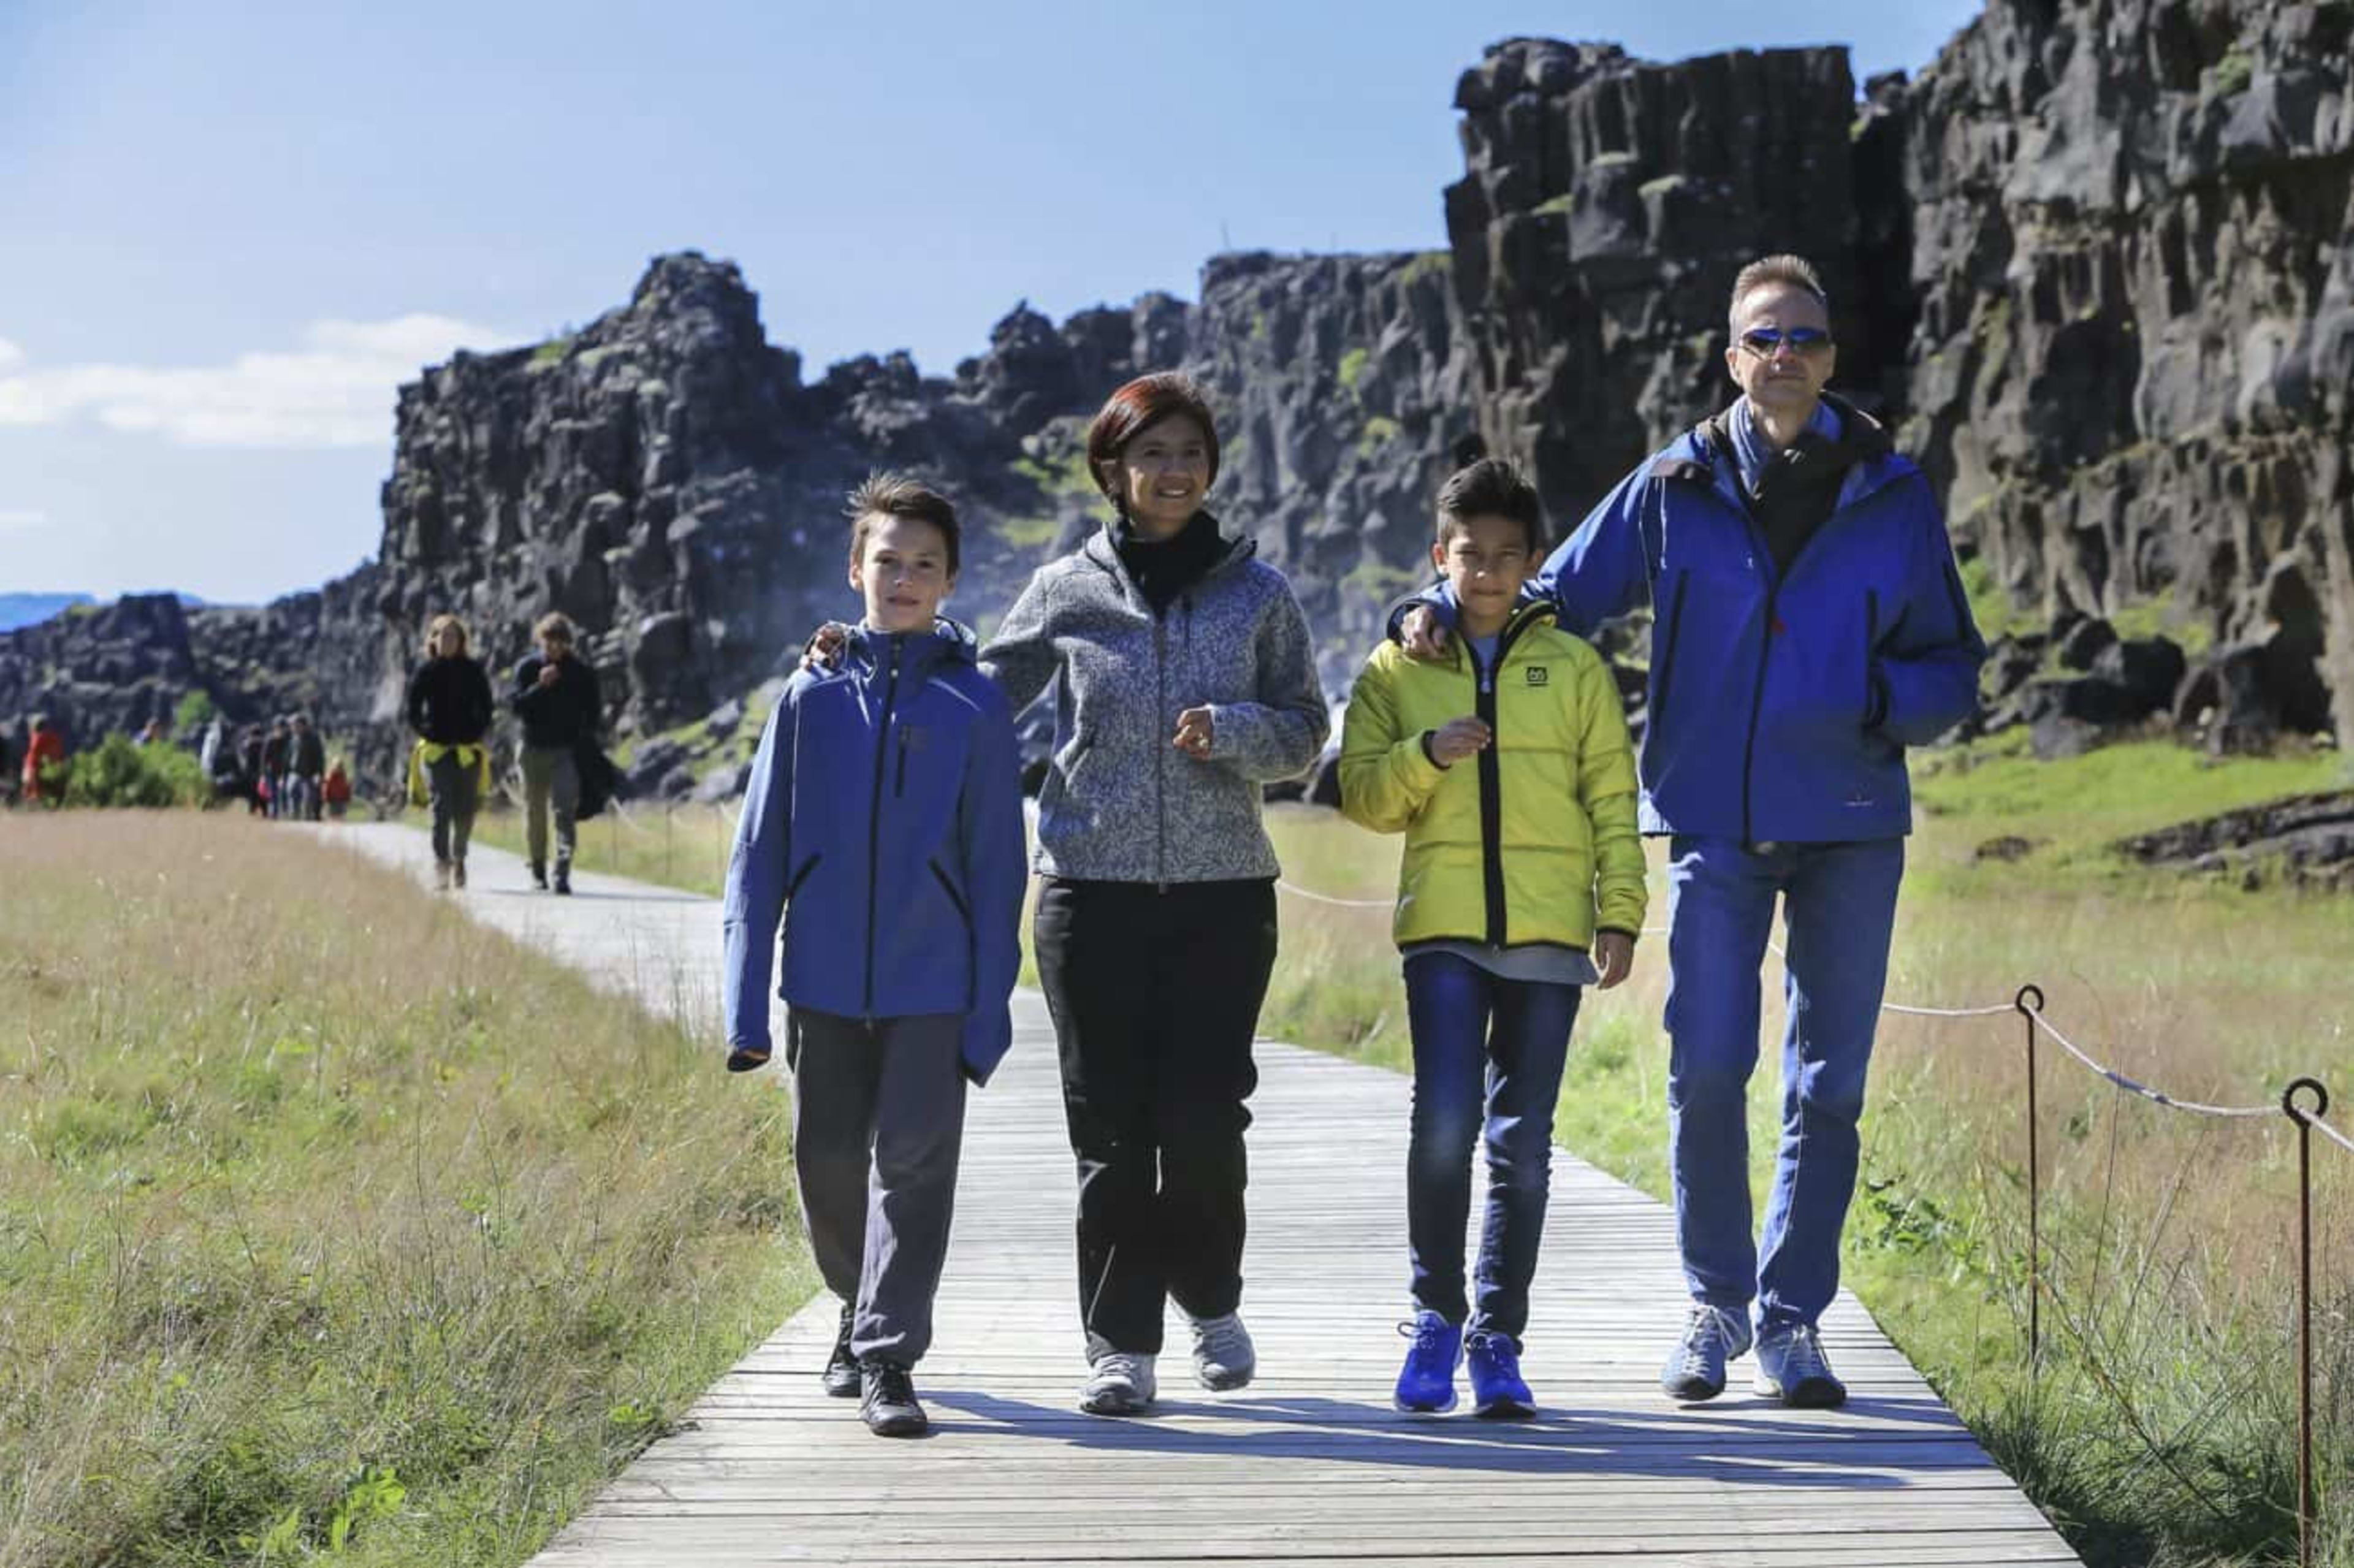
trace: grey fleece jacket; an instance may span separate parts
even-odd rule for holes
[[[1331,726],[1303,614],[1283,575],[1256,558],[1250,540],[1234,541],[1209,572],[1156,617],[1122,567],[1107,529],[1035,573],[980,657],[1017,713],[1058,676],[1052,758],[1039,799],[1037,871],[1062,878],[1161,884],[1276,877],[1280,870],[1260,820],[1260,783],[1300,773],[1319,757]],[[1171,745],[1182,710],[1210,705],[1214,743],[1206,755],[1182,755]]]

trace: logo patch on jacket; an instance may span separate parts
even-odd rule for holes
[[[1549,683],[1549,668],[1543,665],[1532,665],[1526,669],[1526,683],[1532,687],[1546,686]]]

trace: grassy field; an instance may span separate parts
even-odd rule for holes
[[[113,813],[0,817],[0,1563],[11,1568],[332,1562],[411,1567],[516,1563],[813,1287],[789,1200],[786,1102],[718,1072],[715,1047],[608,998],[388,872],[323,852],[304,835],[229,815]]]

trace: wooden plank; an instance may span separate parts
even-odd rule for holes
[[[1183,1324],[1172,1314],[1160,1411],[1150,1419],[1108,1422],[1075,1411],[1082,1367],[1071,1250],[1072,1181],[1051,1034],[1038,997],[1018,999],[1016,1048],[993,1084],[971,1100],[954,1241],[939,1299],[934,1351],[917,1376],[938,1430],[919,1442],[878,1441],[817,1383],[837,1308],[822,1299],[789,1317],[535,1559],[535,1568],[726,1568],[786,1563],[1239,1564],[1625,1564],[1630,1560],[1711,1568],[2066,1564],[2079,1561],[1846,1293],[1824,1321],[1825,1345],[1854,1393],[1841,1411],[1792,1412],[1747,1393],[1745,1361],[1720,1401],[1679,1408],[1655,1384],[1684,1306],[1672,1217],[1659,1203],[1559,1151],[1524,1361],[1543,1411],[1523,1425],[1403,1416],[1387,1405],[1407,1305],[1403,1193],[1408,1085],[1395,1074],[1265,1043],[1251,1141],[1251,1224],[1245,1311],[1259,1346],[1262,1375],[1250,1390],[1211,1395],[1192,1383]],[[653,1011],[701,1022],[716,1006],[720,954],[716,905],[589,874],[572,901],[527,895],[514,858],[477,849],[467,912],[570,960]],[[372,826],[331,834],[335,842],[425,870],[421,834]]]

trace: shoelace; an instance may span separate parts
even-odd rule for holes
[[[1194,1342],[1198,1351],[1222,1360],[1241,1351],[1245,1337],[1239,1319],[1230,1316],[1215,1319],[1195,1321],[1193,1325]]]
[[[1720,1357],[1728,1356],[1731,1342],[1721,1315],[1714,1308],[1695,1305],[1691,1310],[1681,1348],[1681,1367],[1696,1369],[1712,1350]]]
[[[1100,1382],[1115,1379],[1134,1385],[1140,1384],[1142,1374],[1140,1359],[1129,1353],[1114,1351],[1101,1356],[1094,1364],[1092,1381]]]
[[[1518,1351],[1510,1339],[1500,1334],[1490,1332],[1480,1332],[1470,1335],[1467,1340],[1467,1348],[1487,1355],[1499,1370],[1515,1378],[1519,1375],[1517,1365]]]
[[[907,1370],[886,1363],[877,1370],[875,1375],[874,1397],[877,1403],[896,1404],[913,1403],[913,1392],[910,1375]]]
[[[1783,1335],[1782,1362],[1785,1381],[1802,1382],[1830,1376],[1827,1359],[1821,1348],[1817,1330],[1811,1325],[1795,1325]]]
[[[1411,1340],[1416,1351],[1429,1351],[1437,1347],[1447,1327],[1441,1319],[1417,1317],[1416,1319],[1399,1321],[1395,1326],[1399,1335]]]

